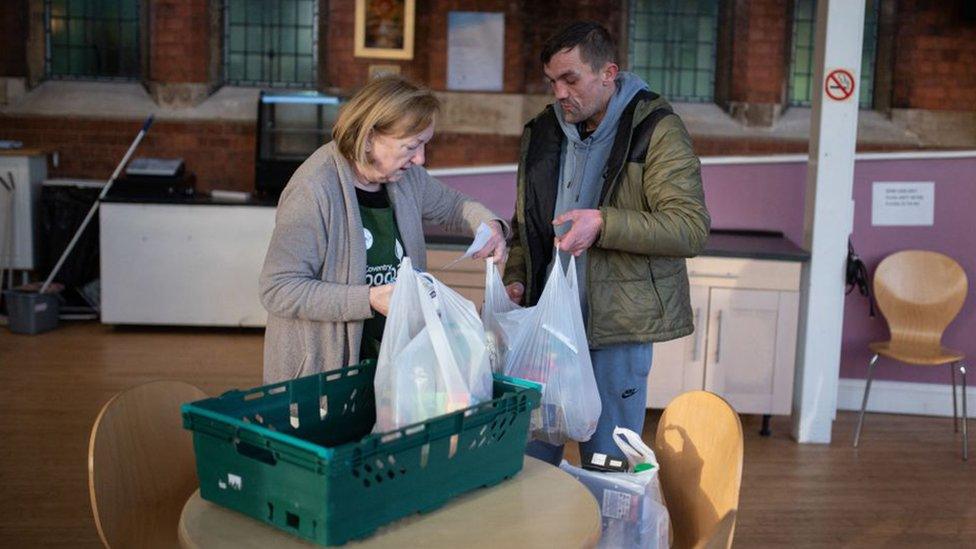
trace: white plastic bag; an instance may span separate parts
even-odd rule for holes
[[[505,374],[542,383],[543,391],[540,407],[532,413],[531,428],[533,438],[552,444],[562,444],[569,440],[586,441],[595,432],[602,408],[592,367],[576,284],[575,258],[570,259],[568,272],[564,274],[557,256],[537,305],[528,309],[519,323],[510,346],[505,354]]]
[[[524,308],[512,302],[507,293],[496,265],[492,259],[488,258],[486,262],[485,296],[481,314],[482,321],[487,335],[492,367],[493,371],[500,373],[504,372],[505,358],[509,349],[532,308]]]
[[[374,432],[389,431],[492,399],[491,370],[484,329],[473,304],[428,274],[415,272],[409,258],[404,258],[398,270],[397,281],[390,301],[390,312],[385,325],[374,382],[377,416]]]
[[[659,479],[659,469],[654,453],[635,432],[617,426],[614,431],[614,440],[627,457],[632,469],[641,463],[651,464],[652,468],[639,472],[604,472],[581,469],[563,461],[560,468],[577,478],[589,489],[596,499],[601,511],[603,534],[598,547],[609,549],[640,547],[650,549],[670,547],[671,534],[669,514],[665,505]]]

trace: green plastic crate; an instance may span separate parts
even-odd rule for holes
[[[192,430],[201,497],[322,545],[333,545],[369,535],[382,525],[411,514],[433,510],[451,498],[476,488],[493,485],[516,474],[522,467],[531,411],[539,405],[540,386],[529,381],[495,375],[493,400],[388,433],[370,434],[375,418],[373,383],[376,362],[368,361],[360,365],[241,391],[182,405],[183,427]]]

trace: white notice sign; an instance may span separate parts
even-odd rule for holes
[[[934,222],[934,182],[874,182],[872,190],[872,226],[932,226]]]
[[[504,13],[451,11],[448,15],[448,71],[447,86],[449,90],[488,91],[501,91],[503,87],[504,57]]]

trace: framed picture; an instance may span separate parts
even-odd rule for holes
[[[415,0],[356,0],[355,23],[355,39],[354,56],[359,57],[408,60],[413,58]]]

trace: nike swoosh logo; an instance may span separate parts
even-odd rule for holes
[[[632,396],[638,392],[638,388],[632,388],[625,390],[622,394],[622,398],[626,399]]]

